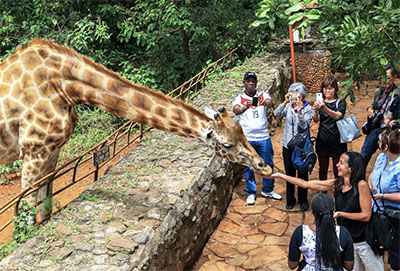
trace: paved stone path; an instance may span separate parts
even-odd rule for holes
[[[313,221],[312,211],[301,212],[297,204],[294,209],[289,211],[285,210],[286,199],[285,194],[286,186],[283,180],[277,179],[275,183],[275,190],[284,197],[281,201],[263,198],[260,194],[261,184],[257,184],[257,199],[254,206],[245,206],[246,195],[243,191],[245,184],[244,180],[235,188],[233,198],[224,218],[207,243],[200,258],[193,269],[197,271],[233,271],[256,270],[289,270],[287,263],[288,245],[294,229],[301,224],[307,224]],[[370,103],[377,82],[369,82],[368,96],[364,90],[358,95],[355,105],[348,105],[348,111],[345,115],[355,114],[361,128],[366,116],[366,108]],[[272,138],[275,155],[274,160],[275,164],[279,169],[284,170],[282,155],[282,148],[279,144],[282,133],[281,127]],[[348,148],[354,151],[360,151],[365,135],[354,141]],[[309,179],[318,179],[318,162]],[[318,124],[311,124],[311,134],[316,135],[318,128]],[[377,155],[377,152],[371,160],[367,173],[371,170]],[[317,192],[309,191],[308,198],[310,203],[313,196]],[[331,167],[328,175],[333,176]],[[390,270],[387,265],[385,270]]]

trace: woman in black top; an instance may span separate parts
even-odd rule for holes
[[[341,155],[337,165],[338,169],[338,178],[328,180],[324,182],[319,181],[305,181],[301,179],[289,176],[282,173],[275,173],[270,177],[277,178],[281,178],[288,182],[303,188],[315,190],[323,192],[330,191],[334,191],[336,211],[334,212],[334,216],[337,220],[338,225],[346,227],[351,234],[354,244],[354,255],[355,263],[354,270],[369,270],[374,271],[383,270],[383,262],[382,257],[374,254],[370,246],[366,243],[365,232],[367,223],[370,219],[372,211],[371,201],[372,202],[368,184],[365,180],[365,168],[364,161],[360,153],[353,152],[346,152]]]
[[[339,162],[339,158],[341,154],[347,151],[347,143],[340,143],[340,134],[336,124],[336,121],[340,119],[345,115],[346,109],[346,103],[344,99],[340,99],[337,95],[338,89],[338,84],[336,78],[332,76],[328,76],[322,83],[321,88],[321,92],[323,96],[323,101],[316,101],[313,106],[314,110],[314,114],[313,119],[315,123],[320,122],[316,143],[316,152],[318,156],[319,166],[319,180],[326,180],[328,171],[330,158],[332,158],[333,168],[333,172],[336,179],[338,177],[336,164]]]

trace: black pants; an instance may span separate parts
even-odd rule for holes
[[[318,155],[319,167],[319,179],[322,180],[327,180],[327,179],[329,164],[330,157],[321,155]],[[333,169],[334,177],[337,178],[338,178],[338,171],[337,166],[336,166],[339,161],[339,158],[332,158]]]
[[[302,174],[298,173],[296,169],[294,167],[291,159],[292,155],[292,151],[284,147],[283,148],[283,154],[284,164],[285,170],[287,175],[294,177],[296,177],[296,173],[298,178],[308,181],[308,172]],[[292,183],[286,182],[286,199],[287,205],[294,205],[296,204],[296,200],[294,196],[295,191],[295,187]],[[298,203],[300,204],[307,201],[308,190],[300,187],[298,187]]]

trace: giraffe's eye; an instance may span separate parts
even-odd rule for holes
[[[234,145],[227,143],[222,143],[222,145],[226,148],[230,148]]]

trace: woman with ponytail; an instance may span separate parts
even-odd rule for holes
[[[354,262],[353,242],[350,234],[345,227],[339,226],[335,226],[335,222],[333,217],[334,207],[334,202],[331,197],[326,194],[317,194],[312,201],[311,206],[314,217],[314,223],[307,225],[302,225],[296,228],[292,235],[289,247],[288,265],[290,269],[294,269],[299,266],[300,255],[303,254],[303,260],[300,264],[300,270],[309,271],[331,270],[333,271],[346,269],[347,270],[352,270]]]

